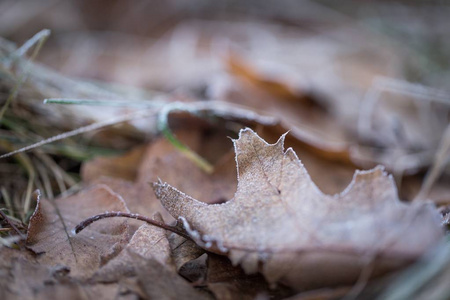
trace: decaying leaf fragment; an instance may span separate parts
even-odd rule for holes
[[[129,212],[122,198],[105,185],[96,185],[90,188],[72,196],[57,199],[53,202],[45,199],[39,200],[35,211],[30,221],[26,243],[28,248],[39,255],[37,259],[38,263],[50,266],[62,265],[68,268],[72,277],[82,279],[89,278],[97,269],[119,253],[129,241],[127,221],[123,219],[112,219],[107,222],[98,222],[80,234],[72,237],[71,229],[81,221],[93,215],[107,211],[118,211]]]
[[[119,283],[104,284],[80,282],[65,276],[66,269],[63,267],[49,267],[41,264],[37,264],[24,258],[20,258],[8,262],[11,266],[7,268],[2,267],[0,271],[0,299],[31,299],[35,300],[56,299],[94,299],[98,300],[109,299],[136,299],[133,294],[123,291]],[[23,253],[16,250],[12,250],[21,254]],[[2,248],[2,253],[6,248]]]
[[[179,272],[185,264],[201,256],[205,251],[201,248],[194,242],[176,234],[172,233],[168,238],[172,252],[172,257],[177,270]]]
[[[238,173],[238,187],[234,198],[226,203],[210,205],[197,201],[165,183],[154,183],[154,190],[164,206],[175,218],[181,220],[192,238],[205,249],[220,254],[226,254],[235,265],[240,264],[247,273],[262,272],[269,282],[282,282],[294,288],[299,289],[354,283],[363,269],[371,264],[373,277],[410,263],[439,241],[443,235],[436,210],[425,204],[406,204],[399,201],[393,179],[379,167],[369,171],[357,171],[350,185],[341,193],[333,196],[323,194],[315,185],[292,149],[283,150],[284,135],[276,144],[269,145],[250,129],[241,130],[239,139],[234,141]]]
[[[258,274],[248,275],[238,266],[233,266],[227,257],[210,253],[208,255],[208,269],[206,282],[209,288],[215,296],[217,300],[248,299],[283,299],[291,294],[288,288],[271,289],[262,275]]]
[[[195,288],[188,282],[176,273],[174,265],[166,264],[161,264],[161,262],[154,258],[146,259],[136,253],[131,252],[137,272],[138,281],[147,299],[194,299],[212,299],[211,295],[204,291]]]
[[[94,274],[93,278],[98,281],[105,282],[115,282],[119,280],[123,277],[128,277],[136,275],[136,269],[133,263],[133,258],[130,254],[130,252],[134,252],[146,259],[155,259],[163,264],[171,264],[170,249],[169,242],[166,236],[165,230],[161,228],[147,224],[143,224],[136,231],[127,246],[118,255],[103,266]],[[157,213],[153,219],[161,222],[163,221],[161,215]]]

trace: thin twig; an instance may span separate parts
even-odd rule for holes
[[[162,222],[157,221],[141,215],[132,213],[122,212],[106,212],[108,213],[99,214],[91,217],[83,221],[77,225],[74,229],[74,233],[77,234],[91,224],[102,219],[108,218],[121,217],[129,218],[139,220],[166,230],[170,231],[183,237],[187,239],[192,240],[190,236],[183,232],[179,229],[177,227],[168,225]]]

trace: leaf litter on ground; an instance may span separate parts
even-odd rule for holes
[[[369,171],[357,171],[352,182],[342,194],[331,196],[321,193],[311,180],[306,170],[291,149],[283,150],[284,136],[275,144],[269,145],[251,130],[241,130],[239,139],[234,141],[238,174],[238,188],[234,198],[223,204],[210,205],[197,201],[166,183],[158,182],[153,185],[156,193],[165,208],[182,223],[193,240],[205,250],[228,256],[235,265],[241,265],[247,273],[252,274],[260,271],[270,283],[282,282],[293,288],[302,289],[353,283],[366,265],[374,263],[373,276],[397,269],[411,263],[439,242],[443,236],[439,213],[430,205],[413,203],[406,204],[399,201],[393,179],[379,167]]]
[[[41,199],[30,223],[27,245],[36,254],[39,265],[63,268],[70,277],[100,284],[121,282],[126,278],[126,291],[149,297],[159,294],[164,295],[167,284],[179,284],[181,290],[168,292],[170,298],[177,292],[195,297],[210,297],[205,292],[193,287],[177,273],[192,274],[193,270],[182,271],[183,267],[206,251],[228,256],[231,261],[221,263],[230,275],[240,271],[239,280],[227,283],[226,278],[209,280],[212,275],[207,275],[203,284],[219,298],[241,292],[243,282],[252,282],[260,295],[290,295],[289,289],[283,291],[284,284],[295,290],[307,290],[312,288],[353,284],[368,265],[375,265],[371,275],[375,276],[405,267],[438,242],[442,236],[438,213],[428,205],[422,203],[406,204],[399,202],[393,181],[381,168],[358,173],[347,189],[339,195],[327,196],[319,191],[292,150],[283,151],[284,135],[275,145],[269,145],[249,129],[241,130],[239,139],[234,141],[238,174],[238,190],[233,198],[229,188],[234,186],[236,171],[227,151],[215,158],[219,165],[225,164],[227,172],[215,179],[199,170],[199,175],[194,175],[195,166],[164,139],[155,141],[145,150],[137,150],[123,159],[137,166],[136,171],[124,168],[121,158],[99,159],[101,165],[111,165],[102,173],[96,172],[96,162],[86,164],[85,175],[94,186],[76,195],[52,201]],[[129,198],[132,209],[147,206],[144,213],[165,212],[162,208],[139,203],[152,194],[148,183],[157,179],[157,169],[162,178],[182,187],[203,186],[213,195],[222,184],[229,190],[220,197],[230,201],[220,204],[209,204],[196,201],[166,184],[155,183],[154,188],[163,205],[174,218],[180,220],[178,227],[191,237],[187,240],[181,237],[168,239],[163,230],[147,225],[140,226],[137,230],[129,229],[124,221],[102,221],[81,235],[71,236],[70,231],[77,222],[104,211],[128,212],[129,207],[124,204]],[[198,132],[180,131],[177,135],[198,152],[214,145],[216,139],[202,139]],[[139,182],[147,187],[137,202],[135,191],[139,191]],[[157,261],[161,254],[171,258],[164,265]],[[119,178],[115,179],[101,176],[114,173],[115,169]],[[198,197],[202,197],[202,190],[191,189]],[[157,278],[166,282],[154,283],[147,278]],[[81,249],[81,264],[74,258]],[[157,267],[165,269],[156,275],[152,270]],[[187,169],[192,176],[181,176]],[[265,277],[254,277],[258,271]],[[129,232],[134,234],[129,242]],[[269,284],[280,283],[277,287]],[[196,184],[185,184],[190,181]]]
[[[97,185],[71,196],[53,200],[39,199],[35,211],[30,220],[26,243],[26,247],[38,255],[37,261],[41,264],[52,266],[60,265],[65,266],[73,277],[85,279],[91,277],[99,267],[118,254],[128,242],[128,226],[125,220],[116,219],[107,224],[98,223],[82,234],[74,236],[71,232],[80,219],[84,219],[104,211],[116,211],[129,212],[127,207],[122,197],[111,190],[107,185]]]
[[[396,80],[388,80],[389,85],[378,86],[378,82],[374,81],[371,83],[374,74],[381,74],[386,75],[384,72],[388,69],[384,68],[387,64],[390,68],[396,60],[398,55],[402,55],[404,53],[388,53],[392,49],[385,44],[381,44],[373,49],[371,48],[360,47],[359,42],[355,48],[355,31],[351,34],[352,46],[352,51],[356,50],[357,55],[348,55],[347,50],[347,45],[341,48],[339,47],[335,47],[335,42],[331,43],[325,39],[315,36],[311,36],[307,34],[295,35],[293,30],[283,31],[283,35],[279,33],[279,28],[270,23],[242,24],[237,23],[230,27],[228,22],[218,21],[212,21],[208,20],[206,24],[204,21],[189,21],[187,22],[181,22],[177,24],[175,30],[167,35],[157,46],[145,51],[149,59],[144,62],[151,62],[151,68],[142,67],[145,69],[145,80],[150,81],[153,86],[156,82],[163,85],[175,87],[180,85],[189,89],[188,95],[191,91],[202,90],[197,88],[200,85],[206,84],[206,94],[211,96],[213,93],[215,88],[221,84],[223,70],[219,70],[218,74],[211,72],[211,65],[208,59],[205,60],[200,58],[213,54],[216,56],[216,53],[211,53],[205,52],[205,42],[210,38],[205,38],[201,35],[210,36],[214,31],[214,35],[218,35],[218,39],[223,39],[223,33],[232,40],[236,32],[239,32],[239,36],[244,35],[243,41],[239,40],[239,43],[248,43],[250,49],[246,56],[244,63],[249,62],[249,66],[257,66],[257,71],[250,74],[252,78],[246,78],[249,79],[253,79],[256,87],[255,91],[251,91],[247,86],[241,86],[235,85],[234,88],[238,87],[238,93],[245,93],[247,99],[255,99],[259,101],[259,103],[245,103],[246,105],[251,104],[252,110],[261,105],[263,109],[265,104],[273,102],[273,106],[282,105],[279,101],[304,101],[304,104],[314,104],[315,99],[322,101],[325,99],[327,110],[321,116],[328,116],[331,118],[339,117],[340,120],[344,119],[350,116],[347,121],[353,122],[355,118],[358,114],[349,114],[351,110],[358,107],[357,103],[364,97],[361,96],[368,86],[372,85],[375,89],[382,88],[394,90],[392,87]],[[448,109],[446,104],[437,108],[439,111],[439,120],[434,120],[431,122],[427,122],[425,117],[425,122],[415,122],[415,119],[407,115],[414,110],[410,108],[418,103],[412,103],[412,105],[398,105],[394,103],[394,106],[389,104],[391,97],[386,97],[387,102],[382,99],[378,102],[382,104],[380,104],[368,114],[360,115],[359,118],[369,115],[374,118],[372,123],[365,121],[365,125],[370,124],[370,132],[364,131],[358,132],[359,143],[366,147],[359,147],[357,152],[348,153],[345,143],[342,143],[345,147],[338,148],[343,150],[335,151],[334,148],[329,146],[329,137],[326,130],[321,130],[324,135],[321,139],[314,135],[316,134],[311,134],[315,129],[311,131],[303,125],[314,124],[314,122],[304,122],[307,119],[319,115],[316,113],[311,113],[311,116],[308,116],[308,111],[312,111],[306,106],[304,107],[305,111],[301,111],[304,117],[303,122],[302,126],[298,126],[297,130],[293,130],[291,134],[296,134],[299,128],[300,129],[304,130],[303,135],[297,135],[298,139],[297,142],[303,146],[301,147],[295,147],[297,153],[306,166],[311,176],[320,188],[322,190],[328,193],[333,193],[342,190],[342,186],[347,184],[349,176],[355,167],[354,164],[366,167],[372,167],[374,162],[382,162],[387,166],[388,170],[394,172],[396,178],[403,177],[403,173],[405,170],[415,172],[420,171],[428,166],[432,160],[437,141],[439,140],[442,124],[445,124],[445,113]],[[13,278],[8,278],[4,280],[13,282],[12,286],[15,292],[20,292],[23,288],[23,291],[32,292],[29,294],[24,294],[21,296],[30,295],[31,298],[34,291],[42,290],[45,295],[59,295],[60,292],[66,292],[74,297],[84,298],[87,296],[95,298],[101,298],[102,292],[106,298],[119,298],[123,296],[133,296],[140,295],[140,297],[150,297],[150,295],[159,289],[146,291],[145,290],[146,285],[152,286],[152,282],[146,281],[142,279],[145,284],[136,284],[135,277],[132,281],[128,281],[129,277],[126,275],[120,274],[127,278],[125,283],[122,276],[120,280],[120,284],[110,284],[110,288],[106,294],[105,291],[104,286],[100,288],[92,285],[88,285],[84,282],[73,282],[71,278],[67,284],[60,281],[55,281],[55,275],[57,277],[68,272],[70,275],[70,268],[55,266],[50,267],[50,273],[48,267],[43,265],[36,266],[36,265],[28,263],[29,257],[24,258],[28,261],[25,263],[14,263],[13,269],[8,266],[14,275]],[[41,99],[51,97],[60,96],[79,97],[80,94],[86,97],[86,95],[95,99],[102,98],[109,98],[111,97],[117,100],[133,98],[148,99],[152,97],[152,95],[135,93],[127,90],[127,93],[117,93],[120,89],[110,86],[106,87],[89,82],[71,80],[56,73],[37,65],[32,65],[32,72],[30,75],[31,80],[24,87],[26,93],[21,95],[24,101],[20,101],[21,105],[28,105],[29,99]],[[140,176],[142,181],[152,181],[156,180],[157,173],[166,168],[170,168],[170,159],[164,160],[164,155],[159,155],[161,161],[157,163],[153,162],[153,171],[150,176],[145,177],[145,175],[139,176],[137,170],[133,167],[127,168],[129,162],[125,162],[122,169],[119,166],[119,170],[126,176],[115,176],[113,169],[105,172],[98,172],[109,176],[122,177],[131,182],[124,182],[120,179],[103,178],[98,181],[108,185],[116,193],[125,197],[123,197],[133,212],[139,212],[148,216],[152,216],[155,210],[163,210],[162,213],[165,217],[169,219],[171,218],[168,213],[164,211],[162,207],[158,204],[156,205],[157,209],[154,210],[153,203],[159,203],[154,199],[151,201],[145,200],[146,194],[153,195],[147,184],[145,188],[141,189],[146,191],[134,193],[129,191],[139,190],[141,188],[136,188],[136,181],[139,181]],[[33,112],[43,116],[45,123],[43,127],[38,121],[36,126],[28,126],[33,130],[39,128],[39,136],[27,136],[26,139],[22,138],[15,148],[19,148],[25,145],[41,139],[41,137],[52,136],[55,132],[55,128],[57,128],[56,132],[61,129],[61,124],[69,126],[63,130],[69,130],[75,127],[80,126],[93,121],[94,120],[98,121],[97,117],[108,115],[108,113],[99,115],[97,110],[93,110],[89,107],[75,106],[55,106],[55,105],[43,107],[40,103],[34,103],[30,106]],[[216,194],[215,192],[218,188],[220,190],[222,186],[219,182],[221,175],[216,178],[217,182],[212,184],[209,180],[209,176],[205,175],[199,176],[192,176],[193,181],[188,181],[190,173],[198,169],[195,165],[187,163],[185,165],[182,163],[175,163],[175,166],[179,166],[179,168],[174,168],[177,172],[167,172],[161,175],[161,179],[172,184],[181,190],[197,199],[206,200],[205,202],[214,203],[219,203],[231,198],[235,183],[228,184],[228,178],[222,182],[226,188]],[[95,134],[95,142],[97,142],[101,145],[108,145],[108,147],[126,144],[131,145],[125,141],[131,136],[136,137],[135,133],[142,130],[146,133],[148,129],[154,134],[156,126],[152,123],[150,126],[146,121],[142,122],[139,120],[133,120],[133,129],[128,126],[123,126],[117,131],[117,127],[113,130],[106,132]],[[176,268],[184,278],[190,278],[188,274],[182,269],[192,263],[192,260],[204,251],[194,244],[191,240],[178,237],[176,242],[172,242],[175,246],[171,247],[174,256],[179,257],[178,261],[175,259]],[[304,62],[301,58],[299,63],[297,64],[299,57],[295,57],[282,55],[275,55],[278,53],[293,53],[292,48],[286,47],[284,45],[291,45],[297,49],[300,47],[303,50],[308,50],[315,53],[314,57],[317,57],[319,61],[322,59],[329,59],[331,67],[329,69],[336,70],[337,77],[333,73],[331,77],[329,72],[327,67],[325,69],[314,67],[314,63],[311,63],[312,68],[304,68]],[[59,151],[63,150],[75,157],[75,154],[86,158],[90,156],[73,147],[73,140],[72,143],[68,143],[61,148],[55,147],[53,151],[51,147],[40,148],[46,151],[51,150],[50,153],[55,150]],[[28,278],[21,283],[18,278],[25,278],[27,273],[34,274],[37,272],[43,276],[34,276],[39,277],[46,278],[47,282],[51,282],[56,284],[53,288],[46,285],[42,288],[42,282],[36,281],[36,284],[28,280]],[[142,81],[142,78],[139,79],[139,72],[132,72],[133,76],[128,76],[129,74],[126,69],[130,64],[130,60],[127,60],[125,65],[121,69],[120,76],[125,76],[131,82],[135,79]],[[278,127],[278,136],[287,130],[290,126],[298,121],[292,118],[287,119],[281,114],[281,120],[286,125]],[[435,115],[436,111],[436,108],[434,104],[427,107],[419,103],[418,106],[420,106],[417,111],[421,114]],[[239,283],[234,281],[231,285],[227,284],[222,285],[230,287],[228,291],[222,289],[223,293],[217,294],[214,296],[219,297],[234,291],[239,288]],[[336,39],[342,41],[342,37],[346,35],[346,32],[341,29],[337,30],[333,27],[332,32],[328,32],[328,35],[332,35]],[[148,231],[136,226],[128,226],[129,235],[138,238],[139,235],[136,236],[132,234],[139,234]],[[275,68],[267,68],[268,72],[263,73],[259,73],[259,63],[265,61],[272,63]],[[445,188],[447,175],[445,173],[441,179],[443,179],[440,187],[444,187],[440,192],[440,199],[446,197],[449,190]],[[205,186],[211,187],[211,191],[204,194],[207,195],[212,194],[203,198],[202,190],[197,187],[201,184],[196,183],[197,179]],[[420,185],[422,177],[419,175],[413,184],[407,184],[412,186],[411,190],[417,191],[417,187]],[[38,172],[35,182],[36,186],[42,188],[39,181],[46,177],[41,175],[42,172]],[[121,250],[116,256],[112,255],[113,256],[110,261],[106,262],[106,265],[118,258],[119,262],[122,254],[123,256],[125,250]],[[223,262],[225,262],[225,266],[223,269],[233,268],[225,258],[220,256],[216,256]],[[407,91],[417,91],[416,86],[407,85],[403,83],[402,88],[406,88]],[[350,158],[350,164],[344,168],[340,168],[339,164],[331,163],[331,161],[339,161],[349,164],[349,156]],[[49,197],[47,198],[51,199],[53,193],[58,194],[57,190],[46,189],[45,192]],[[265,126],[257,126],[256,128],[257,132],[267,133]],[[236,270],[238,270],[243,277],[244,282],[247,279],[245,274],[239,266],[235,266]],[[401,77],[401,75],[396,68],[393,72],[388,74],[390,76]],[[340,101],[343,100],[348,101],[356,105],[350,105],[340,106]],[[303,153],[303,150],[308,148],[313,148],[312,155]],[[337,295],[345,295],[348,287],[343,288],[344,292],[343,294],[341,289],[335,289],[338,291]],[[349,128],[340,128],[340,125],[331,129],[344,132]],[[180,36],[184,36],[182,40],[187,43],[182,45],[175,39]],[[227,176],[235,177],[236,170],[227,171]],[[68,212],[64,211],[59,217],[63,222]],[[165,51],[167,45],[173,48],[177,48],[177,51]],[[177,57],[176,63],[171,63],[169,67],[166,62],[171,61],[173,57]],[[173,276],[177,279],[176,274],[172,272],[172,267],[169,266],[170,272],[170,276],[165,278]],[[299,103],[293,104],[288,102],[287,107],[297,107]],[[306,80],[306,82],[302,76],[308,73],[310,81]],[[45,119],[45,115],[49,115],[48,110],[53,117],[49,120]],[[17,70],[22,70],[23,62],[19,62]],[[192,295],[195,297],[199,295],[184,291],[185,295]],[[322,93],[329,97],[323,97],[313,98]],[[199,53],[192,51],[194,47],[199,47]],[[212,44],[218,41],[214,37],[210,39]],[[272,37],[277,37],[272,41],[276,41],[276,45],[270,43]],[[202,43],[192,42],[192,39],[202,40]],[[322,49],[327,49],[325,55],[320,55]],[[222,114],[226,119],[230,119],[230,114]],[[178,45],[185,47],[174,47],[169,45],[175,44],[176,41]],[[304,51],[297,52],[305,57],[311,57],[308,55],[304,55]],[[412,199],[417,194],[413,192],[411,197],[407,197],[406,199]],[[265,47],[261,47],[263,41],[269,42]],[[85,129],[91,129],[100,128],[100,126],[93,126]],[[129,133],[130,128],[132,133],[131,135],[125,134],[121,135],[125,131]],[[194,285],[198,287],[203,284],[197,281]],[[174,160],[183,161],[183,155]],[[168,292],[163,289],[160,289],[161,295]],[[152,267],[164,268],[157,264],[153,264]],[[433,199],[431,190],[427,198]],[[45,257],[45,253],[37,255],[37,260],[41,256]],[[403,100],[399,100],[399,102],[405,103],[409,100],[405,96],[406,102]],[[34,296],[44,295],[39,292],[34,294]],[[93,178],[98,178],[100,174],[94,174]],[[218,114],[220,111],[215,111],[210,115]],[[189,55],[195,54],[191,57],[186,57],[185,52]],[[354,60],[355,56],[363,59],[360,60]],[[332,114],[326,114],[331,111],[327,109],[331,108],[335,110],[331,110]],[[356,161],[353,155],[359,154]],[[233,165],[226,162],[227,168]],[[217,60],[217,57],[212,57],[211,61]],[[111,75],[116,77],[119,72],[112,72],[116,75]],[[57,209],[52,213],[60,214]],[[91,64],[89,67],[93,69],[97,69]],[[5,81],[14,84],[14,80]],[[23,127],[14,131],[23,131]],[[36,163],[37,169],[41,169],[38,163]],[[101,222],[108,224],[111,220]],[[124,292],[123,288],[125,285],[125,291],[128,289],[128,293]],[[28,118],[34,121],[39,118],[32,118]],[[103,72],[110,69],[111,68],[104,68]],[[118,121],[116,121],[107,123],[110,125]],[[9,287],[6,287],[3,291],[8,291]],[[61,231],[61,226],[59,226],[57,231]],[[229,275],[232,277],[233,272],[230,271]],[[380,40],[374,39],[376,44]],[[232,84],[243,80],[239,79]],[[71,119],[70,125],[66,122]],[[332,123],[337,120],[328,120]],[[402,142],[398,144],[397,138]],[[18,113],[17,108],[13,113]],[[322,295],[319,290],[317,295]],[[264,31],[264,35],[258,34]],[[213,73],[219,76],[211,76]],[[380,152],[380,146],[384,150]],[[317,157],[323,158],[323,160],[317,159]],[[131,164],[132,165],[137,161],[132,161]],[[100,163],[99,167],[106,166],[101,164]],[[141,265],[144,265],[144,261],[141,261]],[[126,274],[134,274],[132,271]],[[91,40],[97,40],[97,35],[96,37]],[[294,67],[289,70],[290,65]],[[200,75],[198,76],[192,76],[192,74]],[[195,182],[195,187],[193,186],[192,182]],[[209,256],[207,260],[212,261]],[[320,121],[315,123],[320,125]],[[20,127],[16,123],[15,127]],[[320,130],[320,126],[315,128]],[[182,136],[182,134],[177,134],[177,136]],[[102,211],[102,207],[97,211]],[[20,288],[17,288],[17,284],[19,284]],[[84,131],[80,131],[77,133],[86,132]],[[331,54],[332,59],[328,57]],[[440,121],[444,121],[444,123],[439,123]],[[346,138],[343,140],[349,142]],[[21,188],[15,190],[21,191]],[[142,225],[145,226],[150,230],[147,225]],[[183,286],[185,284],[181,283],[179,284]],[[50,128],[49,132],[45,131]],[[262,136],[267,137],[264,133]],[[330,138],[334,139],[335,135]],[[357,38],[361,38],[359,34]],[[338,52],[338,56],[334,54]],[[238,102],[239,104],[243,104],[242,102]],[[395,111],[395,113],[391,113],[391,111]],[[343,116],[339,114],[343,112]],[[120,138],[116,136],[120,134]],[[187,171],[189,175],[185,175]],[[64,187],[61,191],[65,191]],[[67,278],[63,276],[65,281]],[[300,299],[304,299],[301,295]],[[268,44],[271,47],[266,47]],[[293,69],[296,69],[293,74]],[[86,141],[83,138],[83,143]],[[66,146],[66,149],[61,149]],[[30,155],[33,158],[34,154]],[[126,71],[122,72],[124,68]],[[424,94],[421,92],[417,94]],[[246,99],[245,98],[237,98],[240,99]],[[195,151],[199,153],[202,151]],[[403,183],[406,181],[399,181]],[[402,184],[402,190],[403,188],[404,184]],[[17,202],[15,199],[13,203]],[[101,263],[103,264],[107,259]],[[77,57],[78,53],[74,56]],[[130,120],[131,116],[127,119]],[[64,223],[61,223],[62,224],[64,228]],[[128,258],[123,260],[127,261]],[[285,31],[288,34],[284,34]],[[262,40],[261,37],[265,37]],[[186,51],[187,47],[189,51]],[[223,58],[219,58],[220,61]],[[300,73],[294,73],[298,71]],[[370,108],[370,105],[366,106]],[[121,109],[116,111],[122,111]],[[281,108],[280,111],[284,111]],[[288,108],[287,112],[290,112]],[[402,126],[398,126],[399,123]],[[82,145],[83,148],[86,145]],[[99,151],[98,154],[102,154]],[[398,165],[395,163],[398,161]],[[404,178],[408,180],[410,178]],[[435,184],[435,187],[439,184]],[[96,213],[94,210],[92,213]],[[15,218],[12,215],[11,218]],[[68,222],[72,224],[74,222]],[[180,227],[183,224],[179,224]],[[177,250],[179,252],[175,254]],[[215,265],[212,262],[211,265]],[[56,290],[59,293],[55,293]],[[220,80],[216,81],[217,78]],[[415,180],[416,177],[412,178]],[[203,25],[208,24],[208,26]],[[291,29],[290,26],[287,27]],[[101,35],[99,36],[101,40]],[[160,59],[162,57],[165,59]],[[346,76],[341,76],[343,74]],[[149,203],[151,203],[149,208]],[[370,256],[368,260],[370,261]],[[146,276],[151,278],[151,276]],[[172,282],[177,282],[176,280]]]

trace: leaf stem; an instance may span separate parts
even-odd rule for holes
[[[178,228],[174,226],[168,225],[162,222],[160,222],[138,214],[123,212],[108,212],[93,216],[83,221],[77,225],[74,229],[74,233],[77,234],[83,230],[88,226],[93,223],[102,219],[109,218],[118,217],[122,217],[134,219],[142,221],[154,226],[170,231],[179,235],[189,240],[193,240],[189,236]]]

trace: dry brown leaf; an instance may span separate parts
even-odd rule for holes
[[[39,200],[35,211],[31,218],[26,243],[28,248],[39,255],[37,261],[41,264],[52,266],[62,265],[70,269],[70,273],[72,277],[85,279],[91,276],[98,268],[120,252],[128,241],[128,226],[126,221],[118,218],[96,223],[77,235],[72,235],[70,231],[81,221],[96,214],[108,211],[118,211],[129,212],[122,198],[105,185],[97,185],[74,195],[50,201],[45,199]]]
[[[143,257],[148,259],[152,258],[158,260],[160,263],[169,265],[172,264],[171,255],[171,251],[165,230],[152,225],[144,224],[136,231],[128,244],[122,252],[103,266],[95,273],[93,277],[95,281],[108,282],[117,282],[123,277],[128,277],[136,275],[135,267],[133,264],[133,259],[130,255],[130,251],[137,253]],[[162,217],[157,213],[153,219],[158,221],[162,221]]]
[[[414,174],[431,164],[434,153],[449,121],[449,105],[440,98],[443,93],[404,81],[379,76],[389,73],[390,60],[395,59],[396,51],[384,53],[379,45],[365,49],[357,49],[358,55],[337,57],[329,64],[325,64],[312,70],[310,65],[300,67],[304,58],[283,62],[284,58],[274,57],[258,58],[250,53],[246,55],[229,55],[227,63],[230,71],[239,81],[233,85],[227,93],[222,93],[227,101],[236,102],[264,111],[279,119],[282,126],[291,131],[293,135],[326,159],[349,161],[363,168],[369,168],[381,163],[397,175],[403,172]],[[279,101],[285,98],[292,98],[295,94],[298,101]],[[326,112],[310,104],[314,103],[327,108]],[[281,84],[281,79],[286,79],[287,83]],[[315,99],[308,103],[305,99]],[[276,79],[266,81],[267,77]],[[308,93],[314,97],[307,97]]]
[[[207,203],[215,203],[222,202],[228,199],[232,196],[235,189],[236,175],[236,171],[231,162],[234,158],[228,150],[232,148],[228,138],[224,135],[220,138],[217,133],[212,135],[206,136],[198,132],[193,131],[189,132],[183,131],[179,131],[176,136],[194,151],[204,157],[209,157],[209,160],[216,159],[213,174],[207,174],[185,156],[164,138],[160,139],[151,145],[145,155],[139,174],[138,182],[146,187],[145,192],[145,198],[153,194],[149,183],[156,181],[160,178],[161,180],[173,182],[191,193],[200,200]],[[154,202],[160,202],[155,198]],[[202,185],[202,189],[197,188]]]
[[[175,234],[171,234],[169,237],[169,241],[172,253],[172,257],[177,270],[178,271],[187,263],[201,256],[205,251],[201,248],[193,241],[185,239],[185,238]]]
[[[206,257],[205,250],[199,246],[193,241],[179,235],[172,233],[168,237],[170,245],[173,262],[177,271],[181,276],[190,281],[202,284],[205,282],[206,276]],[[176,223],[179,230],[183,232],[185,231],[181,223]]]
[[[116,178],[120,178],[125,180],[132,181],[136,180],[138,167],[144,153],[145,147],[137,147],[122,156],[114,157],[98,157],[82,165],[81,176],[86,183],[91,183],[103,176]]]
[[[166,222],[170,222],[174,219],[161,204],[162,203],[156,201],[153,195],[145,197],[149,184],[138,184],[134,182],[130,182],[122,179],[109,177],[102,177],[94,181],[94,184],[99,185],[105,185],[124,199],[129,210],[134,213],[140,214],[144,216],[151,216],[157,212],[161,214]],[[137,220],[129,219],[127,222],[130,236],[133,236],[136,231],[142,226],[142,222]]]
[[[348,163],[343,163],[318,152],[316,149],[312,149],[300,140],[289,134],[285,138],[285,142],[286,148],[292,148],[308,171],[308,173],[314,182],[321,191],[327,194],[333,194],[338,193],[345,189],[352,180],[354,173],[357,168],[353,165]],[[280,135],[278,131],[268,127],[262,127],[257,130],[258,135],[267,141],[277,141]]]
[[[352,163],[350,157],[349,149],[352,144],[356,142],[351,133],[341,124],[325,111],[322,109],[311,107],[305,107],[302,103],[290,102],[282,102],[275,98],[268,96],[253,88],[244,86],[241,92],[236,96],[226,99],[231,102],[237,102],[250,107],[258,111],[269,113],[274,116],[279,120],[279,132],[289,130],[294,137],[305,144],[305,146],[313,150],[324,158],[347,163]]]
[[[204,252],[201,256],[193,260],[189,261],[182,266],[178,272],[180,276],[181,276],[190,282],[195,286],[200,287],[205,287],[207,272],[207,259],[208,255]]]
[[[227,65],[232,73],[247,80],[254,85],[263,90],[282,100],[286,100],[298,102],[302,102],[306,104],[313,105],[312,99],[308,97],[307,92],[287,82],[283,81],[283,78],[277,78],[276,76],[272,76],[260,72],[248,64],[235,53],[228,57]]]
[[[207,283],[208,287],[214,294],[217,300],[250,299],[280,299],[289,295],[289,291],[285,288],[270,290],[268,284],[260,274],[246,275],[240,266],[233,266],[228,258],[210,253],[208,253],[208,264]]]
[[[372,274],[377,275],[402,266],[416,259],[441,239],[443,234],[438,213],[429,205],[415,203],[410,205],[399,202],[393,179],[379,167],[369,171],[356,172],[352,182],[341,194],[330,196],[319,191],[292,149],[283,150],[284,136],[275,144],[269,145],[251,130],[241,130],[239,139],[234,141],[238,173],[238,188],[234,198],[224,204],[210,205],[197,201],[165,183],[154,183],[154,189],[166,209],[176,218],[182,221],[192,238],[206,250],[228,255],[234,264],[240,264],[248,274],[260,270],[269,282],[283,282],[294,288],[301,289],[352,283],[356,280],[365,266],[370,262],[374,262]]]
[[[249,78],[244,73],[252,73],[252,67],[240,57],[234,56],[230,56],[228,63],[233,74],[244,78],[244,84],[237,85],[239,92],[230,95],[226,100],[239,103],[270,114],[278,119],[283,132],[290,130],[292,135],[323,158],[349,163],[351,163],[349,155],[349,147],[356,142],[355,138],[351,135],[347,128],[330,113],[324,110],[322,106],[317,101],[313,102],[309,101],[280,101],[280,97],[271,92],[267,93],[261,84],[256,86],[246,84]],[[303,99],[310,99],[303,94]],[[250,83],[253,83],[254,79],[250,78]]]
[[[351,289],[348,287],[337,287],[339,288],[330,289],[326,288],[318,290],[309,291],[295,295],[284,300],[332,300],[345,299]]]
[[[140,285],[145,294],[146,298],[153,299],[212,299],[212,297],[206,292],[196,289],[189,283],[176,273],[174,265],[162,264],[157,259],[146,259],[136,253],[132,253],[132,255],[137,272]]]
[[[233,158],[228,150],[231,145],[228,138],[223,134],[216,133],[207,135],[198,130],[185,131],[181,130],[176,132],[177,137],[192,149],[215,164],[214,173],[207,174],[185,156],[163,137],[158,138],[146,147],[140,161],[136,167],[137,178],[134,182],[126,181],[122,179],[102,176],[107,175],[96,171],[98,160],[86,163],[83,169],[83,180],[90,182],[105,184],[124,198],[130,211],[144,215],[152,215],[156,212],[160,212],[166,221],[173,220],[155,196],[150,184],[160,178],[177,184],[205,202],[212,203],[222,202],[232,196],[236,186],[236,170],[231,162]],[[103,165],[108,165],[109,170],[121,173],[123,162],[128,160],[124,158],[102,158]],[[138,150],[133,150],[124,157],[133,156],[133,152]],[[197,188],[201,185],[202,189]]]
[[[35,260],[29,252],[10,249],[4,247],[0,249],[1,264],[0,269],[0,299],[61,299],[61,298],[74,299],[137,299],[136,296],[121,288],[120,284],[115,283],[109,284],[85,283],[74,280],[68,276],[66,267],[60,266],[55,266],[51,267],[36,263]]]

